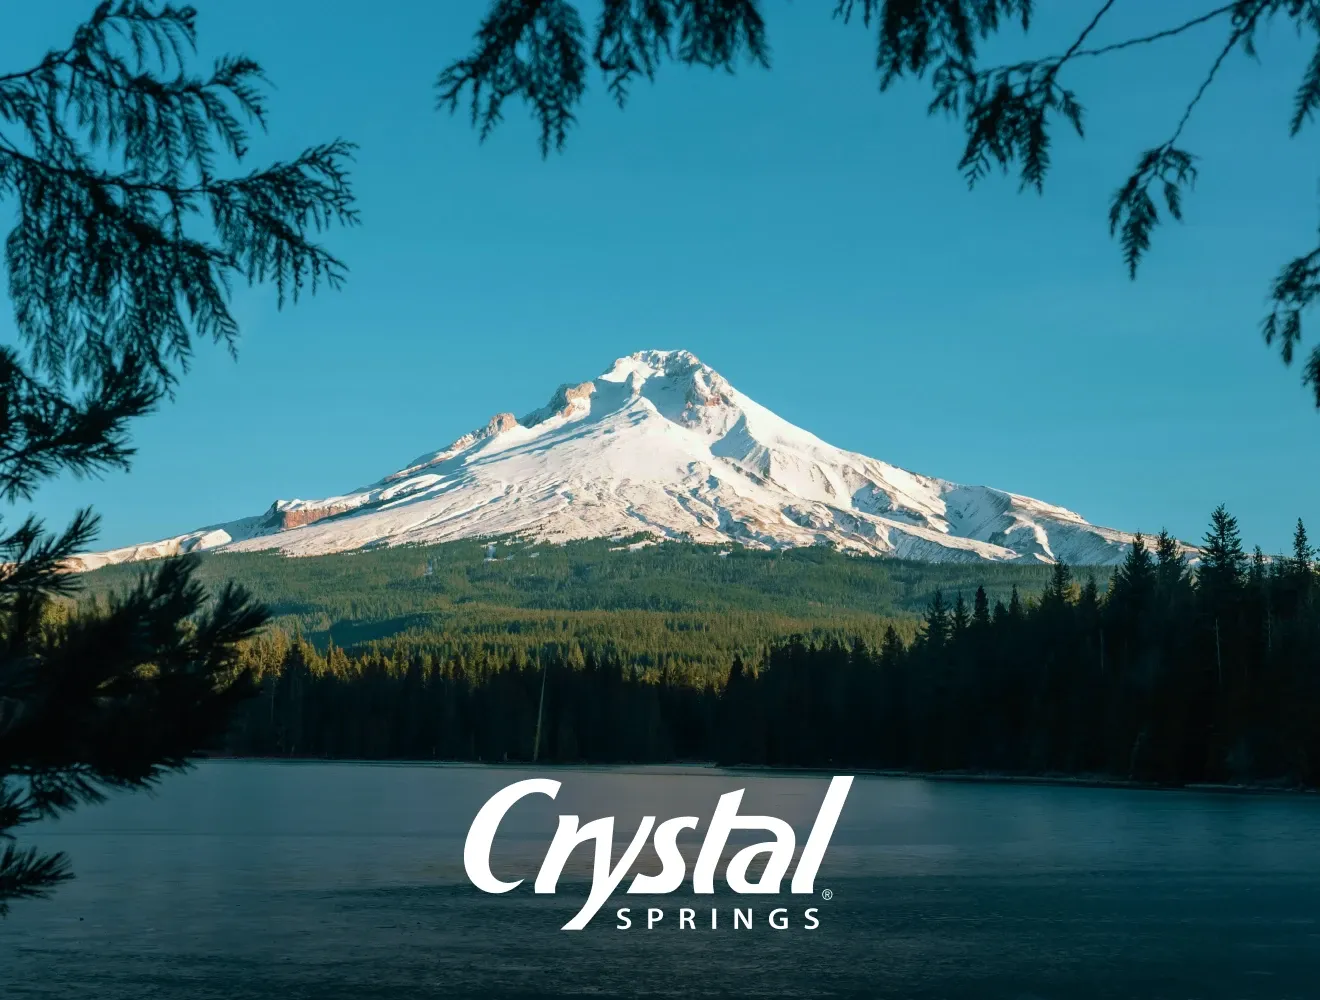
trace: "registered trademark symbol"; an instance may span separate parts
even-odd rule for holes
[[[829,888],[822,890],[821,898],[828,901],[832,899],[834,895],[833,891]]]

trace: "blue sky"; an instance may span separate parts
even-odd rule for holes
[[[1016,180],[994,177],[970,194],[958,172],[959,126],[924,114],[929,89],[914,83],[878,94],[871,31],[830,20],[830,3],[765,0],[775,68],[728,75],[668,66],[619,113],[595,84],[565,153],[542,160],[522,108],[483,146],[463,118],[435,112],[432,84],[439,68],[466,51],[484,2],[394,3],[365,18],[357,5],[291,0],[200,0],[203,54],[242,51],[257,57],[274,83],[270,134],[255,145],[254,162],[340,135],[361,145],[355,176],[364,225],[329,240],[352,269],[348,287],[278,312],[271,291],[240,291],[234,305],[244,331],[238,360],[203,346],[174,403],[136,425],[133,471],[46,486],[35,508],[56,523],[89,501],[102,513],[104,547],[161,537],[263,510],[276,498],[329,496],[373,480],[506,410],[522,413],[543,404],[559,383],[597,376],[615,357],[646,348],[688,348],[761,403],[833,443],[919,472],[1021,492],[1073,508],[1095,523],[1199,538],[1216,503],[1238,514],[1247,542],[1282,550],[1299,515],[1320,525],[1320,420],[1299,382],[1256,333],[1268,282],[1281,262],[1312,247],[1320,214],[1314,165],[1318,130],[1287,139],[1290,98],[1307,53],[1281,23],[1261,38],[1262,63],[1232,56],[1187,129],[1182,143],[1204,159],[1185,225],[1162,228],[1138,282],[1129,282],[1106,224],[1107,201],[1143,149],[1164,141],[1215,54],[1220,28],[1073,66],[1065,76],[1089,109],[1085,142],[1059,131],[1044,197],[1018,194]],[[15,8],[0,46],[5,67],[27,65],[64,40],[91,3],[64,0]],[[1099,43],[1165,26],[1204,9],[1204,2],[1119,0],[1094,37]],[[1062,50],[1088,16],[1090,5],[1046,1],[1029,50]]]

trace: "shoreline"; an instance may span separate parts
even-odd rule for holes
[[[853,776],[974,784],[1033,785],[1166,792],[1190,792],[1247,795],[1316,795],[1320,789],[1291,784],[1262,782],[1247,784],[1221,783],[1197,783],[1175,784],[1148,782],[1097,775],[1044,774],[1040,775],[990,772],[936,771],[931,772],[865,768],[845,768]],[[206,753],[198,755],[195,760],[245,761],[271,763],[327,763],[412,766],[478,767],[521,769],[580,770],[674,769],[680,771],[709,771],[785,776],[834,775],[837,769],[805,766],[786,767],[762,765],[722,765],[712,761],[683,760],[664,762],[563,762],[497,761],[421,758],[360,758],[290,755],[274,756]]]

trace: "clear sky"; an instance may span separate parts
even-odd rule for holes
[[[617,357],[645,348],[688,348],[753,398],[832,443],[923,473],[1020,492],[1072,508],[1096,524],[1200,538],[1212,507],[1223,501],[1239,516],[1247,543],[1282,550],[1300,514],[1320,529],[1320,423],[1295,370],[1286,370],[1256,332],[1268,283],[1280,264],[1313,245],[1320,216],[1315,165],[1320,126],[1288,140],[1291,93],[1307,55],[1282,23],[1262,36],[1260,64],[1233,55],[1184,134],[1184,145],[1204,157],[1185,225],[1161,229],[1140,279],[1130,283],[1106,226],[1107,201],[1143,149],[1165,140],[1215,54],[1220,28],[1070,67],[1065,76],[1089,109],[1085,142],[1059,133],[1044,197],[1018,194],[1015,179],[993,178],[970,194],[958,172],[959,126],[924,114],[929,89],[915,83],[878,93],[871,31],[831,20],[827,0],[764,0],[775,68],[727,75],[669,65],[619,113],[595,84],[565,153],[541,160],[530,120],[513,105],[505,125],[483,146],[463,118],[435,112],[432,84],[439,68],[466,51],[484,0],[363,5],[312,0],[198,0],[204,54],[244,51],[260,60],[274,83],[271,130],[252,158],[284,156],[339,135],[361,144],[355,178],[364,224],[330,241],[352,269],[348,287],[280,312],[266,289],[236,296],[243,334],[238,360],[205,346],[173,403],[136,425],[133,471],[46,486],[35,507],[58,524],[87,501],[103,513],[102,547],[163,537],[263,510],[278,498],[330,496],[371,481],[506,410],[521,414],[545,403],[559,383],[595,377]],[[5,68],[26,66],[66,39],[91,2],[48,0],[9,11],[0,50]],[[1207,7],[1206,2],[1120,0],[1093,38],[1100,43],[1174,23]],[[1044,0],[1031,51],[1061,51],[1089,16],[1091,3]]]

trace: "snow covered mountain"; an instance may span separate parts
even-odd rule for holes
[[[1001,490],[958,484],[909,472],[878,460],[838,449],[761,407],[687,351],[644,351],[619,360],[595,380],[561,387],[546,406],[517,420],[510,412],[369,486],[323,500],[279,500],[263,513],[155,542],[78,557],[79,569],[203,550],[277,550],[290,555],[322,554],[369,547],[512,534],[551,542],[646,533],[656,538],[771,548],[825,544],[862,553],[939,561],[1002,560],[1105,564],[1120,561],[1131,534],[1091,525],[1073,511]]]

